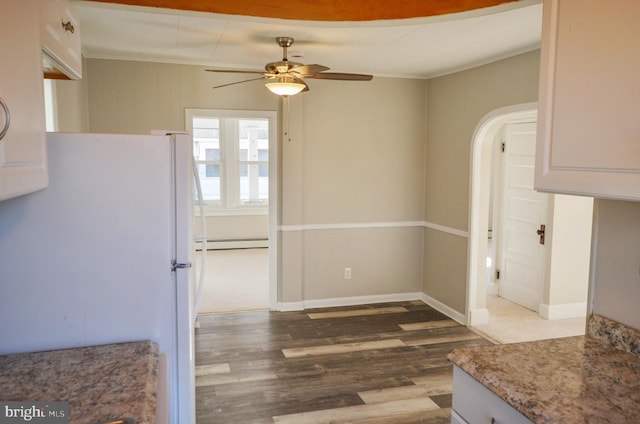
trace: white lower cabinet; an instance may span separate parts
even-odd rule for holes
[[[452,424],[468,424],[465,420],[456,413],[455,410],[452,410],[451,423]]]
[[[453,378],[453,387],[452,424],[533,424],[531,421],[468,374],[458,367],[454,365]]]

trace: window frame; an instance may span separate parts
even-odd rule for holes
[[[221,199],[219,204],[209,204],[204,206],[205,216],[259,215],[269,215],[269,206],[273,196],[271,182],[275,175],[272,169],[274,162],[274,154],[277,141],[277,111],[206,109],[185,108],[185,123],[186,131],[193,135],[193,118],[204,118],[219,119],[220,161],[196,160],[197,164],[219,163],[221,176],[220,195]],[[238,153],[239,148],[237,128],[228,128],[234,126],[228,124],[232,120],[242,120],[244,119],[268,120],[269,151],[268,155],[269,185],[268,203],[259,205],[243,204],[240,200],[240,178],[228,178],[234,171],[240,169],[240,165],[249,163],[240,160]],[[230,158],[237,158],[237,163],[230,167],[229,164]],[[198,207],[195,214],[199,214]]]

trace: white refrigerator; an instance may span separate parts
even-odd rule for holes
[[[161,355],[166,356],[168,367],[168,401],[170,423],[193,423],[195,415],[193,324],[194,283],[190,266],[193,261],[192,219],[193,215],[192,142],[188,135],[112,135],[49,133],[47,137],[49,164],[49,187],[36,193],[0,202],[0,354],[36,351],[150,339],[158,343]]]

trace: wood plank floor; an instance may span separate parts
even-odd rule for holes
[[[196,330],[196,411],[198,424],[221,423],[348,423],[371,424],[450,423],[452,368],[445,356],[457,346],[487,345],[491,343],[421,302],[415,301],[290,312],[261,311],[199,316],[200,328]]]

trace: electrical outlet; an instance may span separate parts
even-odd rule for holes
[[[347,268],[344,269],[344,279],[351,279],[352,269],[347,267]]]

